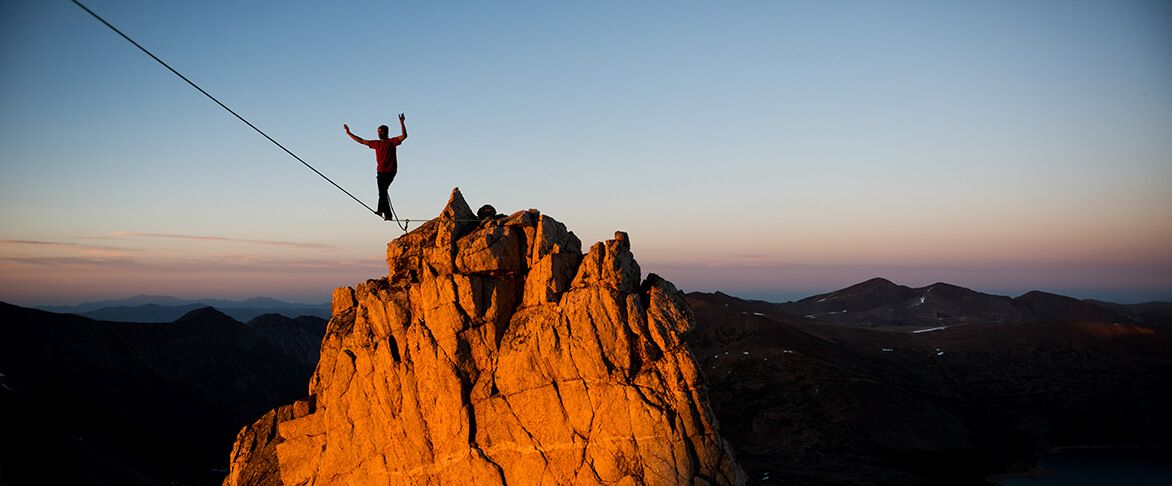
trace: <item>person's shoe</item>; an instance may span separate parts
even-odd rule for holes
[[[390,221],[393,219],[391,214],[382,214],[384,221]]]

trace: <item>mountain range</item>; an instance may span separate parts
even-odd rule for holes
[[[1079,299],[1038,290],[1012,297],[984,293],[943,282],[917,288],[909,287],[878,277],[842,289],[790,302],[770,304],[773,311],[825,322],[864,326],[933,326],[972,323],[1017,323],[1051,320],[1086,320],[1156,326],[1172,326],[1172,302],[1153,302],[1134,304],[1120,304],[1091,299]],[[330,319],[330,305],[293,303],[265,297],[256,297],[244,300],[210,299],[187,299],[157,295],[139,295],[128,298],[90,302],[69,306],[42,306],[37,308],[56,313],[72,313],[99,320],[126,322],[169,322],[202,307],[212,307],[243,323],[265,314],[279,314],[287,317],[308,316]]]
[[[746,300],[718,292],[686,294],[687,306],[668,313],[695,325],[681,336],[694,357],[713,414],[751,484],[983,484],[989,476],[1032,468],[1038,452],[1064,445],[1172,446],[1172,335],[1168,303],[1123,305],[1034,291],[1017,297],[991,295],[943,283],[913,289],[880,278],[785,304]],[[243,322],[215,309],[200,306],[169,322],[116,322],[0,304],[0,437],[0,484],[35,484],[58,479],[76,484],[218,484],[228,472],[231,447],[265,447],[281,420],[294,420],[322,405],[304,398],[321,353],[327,325],[323,318],[262,315]],[[375,359],[408,360],[404,341],[388,337],[391,353],[353,326],[369,326],[383,300],[394,284],[370,281],[335,297],[333,310],[342,316],[331,345],[329,373],[340,373]],[[567,290],[572,274],[550,262],[536,267],[554,282],[539,295],[499,293],[508,287],[519,293],[530,286],[489,286],[481,276],[471,294],[446,297],[488,313],[515,299],[549,299]],[[616,253],[626,235],[608,244],[591,271],[637,293],[626,273],[638,274],[637,265]],[[91,313],[119,307],[168,311],[195,304],[179,299],[143,296],[68,308]],[[478,266],[472,256],[508,262],[508,256],[468,244],[457,265]],[[517,349],[529,349],[522,329],[498,328],[494,338]],[[214,302],[240,309],[288,304],[264,299]],[[653,295],[628,299],[629,305],[665,305]],[[396,274],[390,276],[414,286],[422,271]],[[526,238],[527,232],[509,230],[493,242]],[[498,233],[518,221],[477,230],[489,236]],[[340,392],[338,406],[360,406]],[[567,248],[574,248],[572,233],[560,233]],[[369,355],[354,352],[357,346],[374,345]],[[490,400],[504,382],[488,385]],[[611,264],[632,266],[626,270],[605,270]],[[552,358],[535,354],[525,359],[543,361]],[[456,348],[460,357],[477,348]],[[276,464],[260,461],[258,472]],[[586,305],[586,315],[602,310]],[[531,332],[551,332],[538,325]]]
[[[965,324],[1018,323],[1063,320],[1086,320],[1100,322],[1134,324],[1148,326],[1167,326],[1172,324],[1172,303],[1158,302],[1125,305],[1093,300],[1083,300],[1035,290],[1014,298],[984,293],[946,283],[938,283],[918,288],[903,286],[882,278],[874,278],[839,290],[809,297],[797,301],[770,305],[770,310],[811,320],[861,326],[947,326]]]
[[[68,306],[41,306],[40,309],[57,313],[75,314],[99,320],[126,322],[170,322],[194,310],[204,307],[213,307],[234,319],[244,322],[265,314],[279,314],[287,317],[310,316],[327,319],[331,316],[329,303],[317,304],[292,303],[267,297],[256,297],[244,300],[212,299],[184,299],[170,296],[154,295],[138,295],[128,298],[90,302]]]

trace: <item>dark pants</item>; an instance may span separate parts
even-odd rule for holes
[[[377,179],[379,194],[377,206],[377,213],[387,218],[391,217],[391,211],[389,203],[388,189],[396,174],[395,172],[378,172]]]

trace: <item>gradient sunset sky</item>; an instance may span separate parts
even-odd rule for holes
[[[987,292],[1015,295],[1034,289],[1126,302],[1172,299],[1172,8],[1168,1],[809,2],[321,2],[86,0],[93,9],[373,207],[376,195],[373,152],[343,135],[343,122],[366,139],[405,111],[410,137],[399,150],[400,170],[390,194],[403,217],[431,218],[458,185],[473,208],[489,202],[503,213],[534,207],[567,224],[587,245],[627,230],[643,272],[658,272],[685,290],[719,291],[778,302],[839,288],[879,275],[913,287],[943,281]],[[305,302],[325,302],[331,289],[385,275],[385,244],[402,232],[378,219],[67,1],[3,0],[0,8],[0,300],[22,305],[67,304],[146,293],[193,297],[243,298],[261,295]]]

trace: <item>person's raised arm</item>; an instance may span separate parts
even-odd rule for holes
[[[344,128],[346,134],[355,141],[362,144],[367,144],[367,141],[363,139],[352,134],[347,124],[343,124]]]
[[[398,142],[400,143],[407,138],[407,131],[405,127],[405,116],[403,113],[399,113],[399,118],[401,129],[401,134],[398,138]]]

